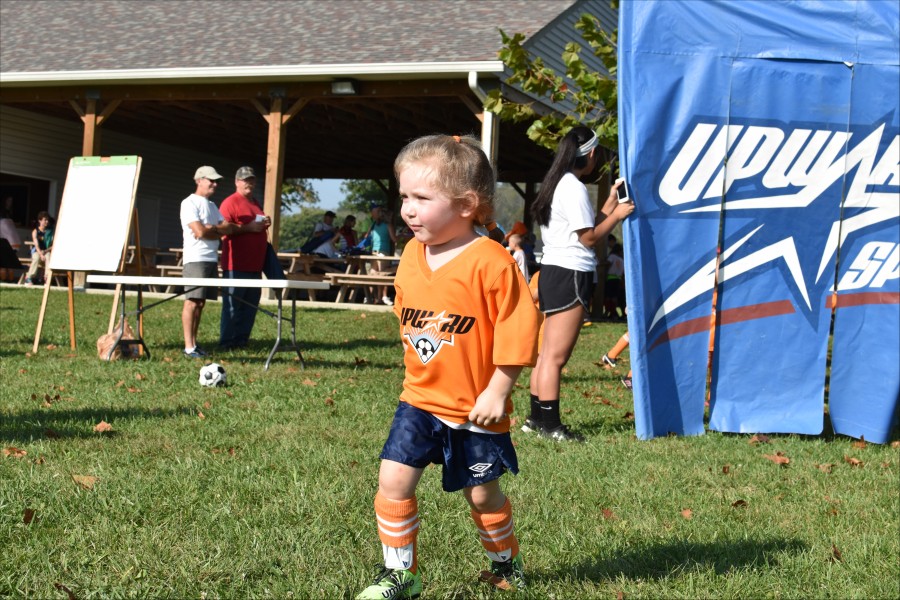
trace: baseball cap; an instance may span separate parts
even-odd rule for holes
[[[237,171],[235,177],[236,180],[243,180],[256,177],[255,173],[252,167],[246,166],[241,166]]]
[[[194,180],[204,179],[215,180],[221,179],[223,177],[211,166],[200,166],[196,171],[194,176]]]
[[[334,212],[329,210],[324,213],[324,217],[335,217],[336,215]]]
[[[520,221],[516,221],[513,225],[510,231],[506,234],[505,239],[508,240],[510,236],[515,235],[520,235],[524,236],[528,231],[524,223]]]

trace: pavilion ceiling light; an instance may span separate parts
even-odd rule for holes
[[[331,88],[332,94],[337,95],[354,95],[358,94],[358,85],[356,81],[351,79],[340,79],[332,81]]]

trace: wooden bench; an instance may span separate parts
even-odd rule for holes
[[[332,286],[340,286],[335,302],[344,302],[345,298],[352,301],[352,296],[348,297],[348,291],[354,288],[365,286],[393,286],[395,277],[393,274],[358,274],[336,273],[326,273],[325,276]]]

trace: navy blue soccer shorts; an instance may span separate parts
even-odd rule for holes
[[[450,427],[428,412],[401,401],[397,407],[388,437],[380,456],[384,460],[391,460],[414,468],[423,469],[432,463],[442,465],[442,486],[445,491],[451,492],[483,484],[499,478],[505,472],[518,473],[517,457],[509,433],[497,434],[488,434]]]

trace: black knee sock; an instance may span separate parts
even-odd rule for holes
[[[538,424],[542,422],[543,416],[541,413],[540,403],[537,395],[531,393],[530,400],[530,419],[534,422]]]
[[[558,400],[540,400],[539,402],[542,416],[541,423],[544,429],[551,430],[561,425],[559,405],[560,407],[560,401]]]

